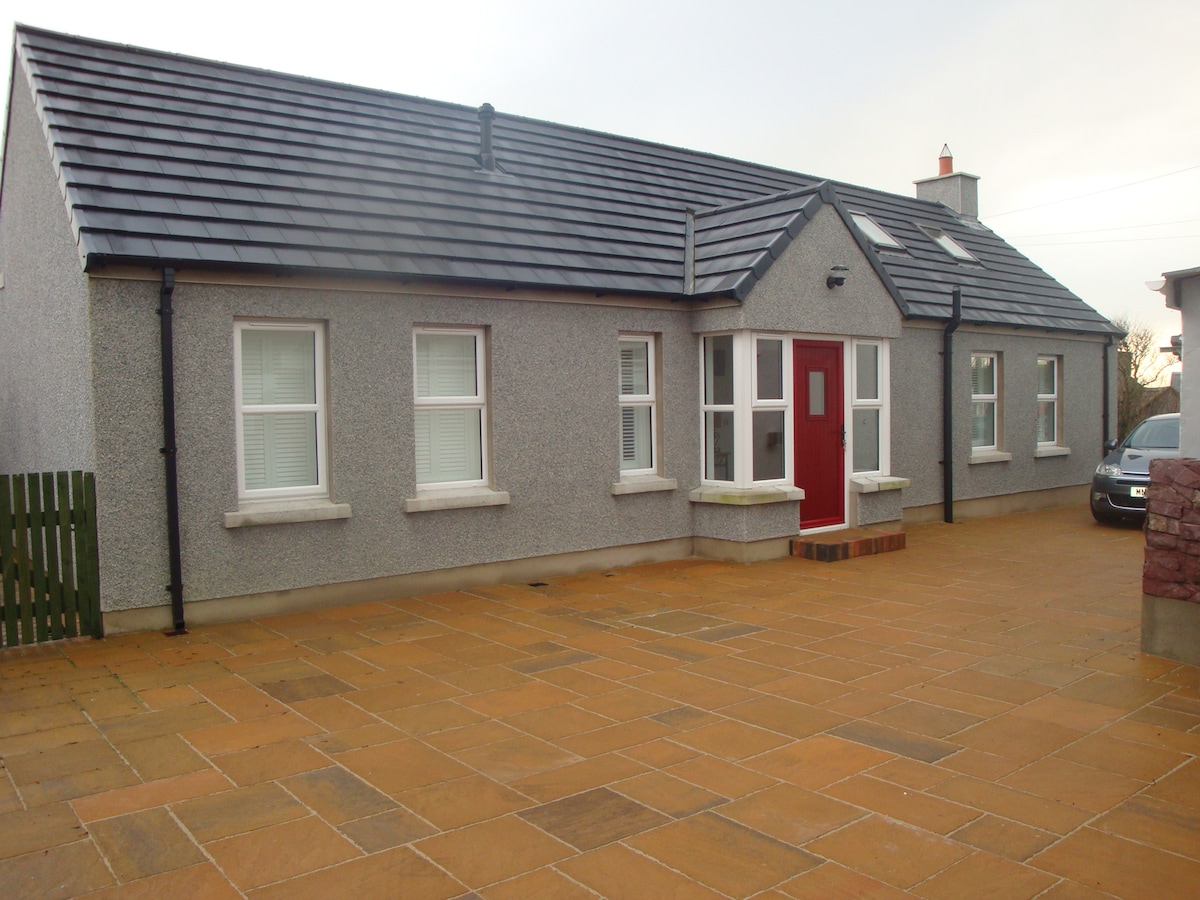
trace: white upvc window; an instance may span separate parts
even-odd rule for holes
[[[787,482],[791,474],[790,442],[788,436],[791,426],[791,366],[787,350],[790,342],[783,336],[740,332],[704,336],[701,341],[704,482],[729,484],[742,488]]]
[[[325,327],[322,323],[248,320],[234,322],[234,367],[239,496],[242,500],[280,500],[328,496],[325,366]]]
[[[657,430],[658,426],[657,393],[657,354],[655,337],[648,335],[621,335],[619,340],[620,471],[622,476],[654,474],[658,468]]]
[[[783,337],[755,335],[753,339],[753,389],[751,403],[752,466],[751,480],[756,483],[782,481],[787,475],[787,415],[789,407],[788,396],[788,359],[785,351],[787,345]]]
[[[1000,435],[1001,413],[1000,409],[1001,359],[998,353],[983,352],[971,354],[971,446],[973,451],[999,450],[1001,446]]]
[[[888,415],[888,344],[881,342],[855,340],[853,344],[853,362],[851,374],[851,417],[852,471],[857,474],[887,474],[887,462],[890,457],[890,425]]]
[[[416,451],[416,480],[418,488],[458,488],[484,485],[487,480],[487,425],[485,335],[482,328],[421,327],[414,329],[414,424]]]
[[[1037,442],[1039,446],[1051,446],[1060,444],[1061,389],[1060,359],[1054,356],[1040,356],[1037,361]]]
[[[737,434],[735,428],[735,371],[734,334],[722,334],[702,337],[702,400],[704,443],[704,481],[735,483]]]

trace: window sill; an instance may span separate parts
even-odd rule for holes
[[[1034,458],[1054,457],[1069,456],[1071,452],[1070,448],[1057,445],[1047,445],[1043,446],[1039,446],[1035,449]]]
[[[994,450],[972,452],[968,463],[971,465],[1012,461],[1012,453]]]
[[[670,479],[655,475],[641,475],[624,478],[611,486],[611,494],[615,496],[622,495],[664,491],[674,491],[678,488],[677,479]]]
[[[744,506],[804,500],[804,490],[792,486],[778,485],[750,488],[738,488],[718,486],[705,486],[692,490],[689,494],[689,501],[697,503],[709,503]]]
[[[911,486],[911,479],[895,476],[867,475],[865,476],[853,476],[850,480],[850,491],[854,493],[871,493],[905,489]]]
[[[405,512],[412,513],[450,509],[474,508],[506,505],[510,504],[510,495],[504,491],[497,491],[487,487],[471,487],[465,488],[419,491],[417,497],[405,500]]]
[[[303,500],[246,502],[235,512],[224,513],[224,527],[228,529],[253,526],[347,519],[352,515],[350,504],[333,503],[326,499],[307,499]]]

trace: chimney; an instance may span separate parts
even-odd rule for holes
[[[481,168],[488,171],[493,171],[497,168],[492,145],[492,139],[493,135],[492,126],[495,114],[493,105],[486,102],[478,108],[478,115],[480,130],[480,150],[479,157]]]
[[[954,171],[953,156],[948,145],[944,145],[938,158],[939,174],[935,177],[915,180],[917,198],[942,203],[961,214],[973,218],[978,218],[978,186],[979,176]]]

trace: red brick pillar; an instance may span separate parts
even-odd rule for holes
[[[1143,572],[1142,651],[1194,664],[1200,664],[1200,459],[1164,459],[1152,461],[1150,468],[1151,481],[1147,494],[1146,545]]]

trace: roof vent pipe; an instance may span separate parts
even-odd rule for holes
[[[685,212],[685,234],[683,294],[692,295],[695,291],[695,211],[689,208]]]
[[[480,152],[479,156],[481,168],[488,171],[493,171],[497,168],[493,149],[493,122],[495,115],[494,107],[489,103],[485,103],[478,108],[478,115],[480,130]]]
[[[947,143],[945,144],[940,152],[938,160],[939,168],[938,174],[941,176],[952,174],[953,170],[953,157]]]

